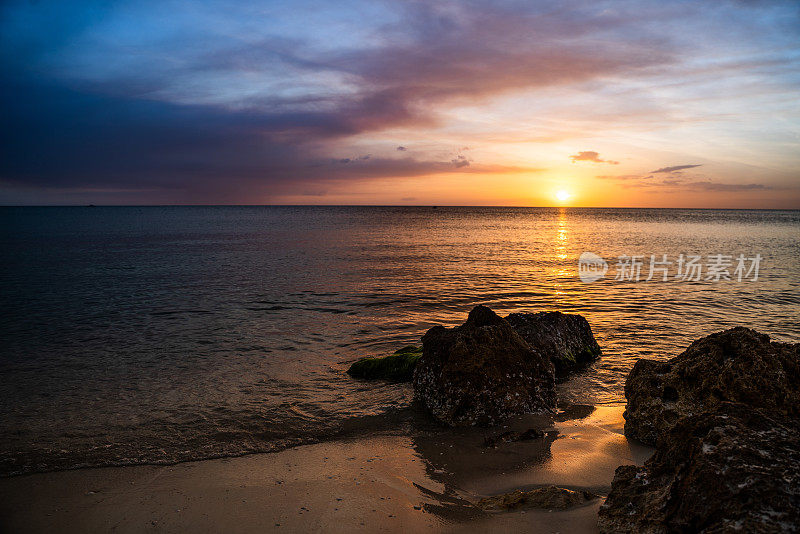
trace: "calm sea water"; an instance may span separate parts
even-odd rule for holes
[[[666,359],[679,353],[695,338],[736,325],[751,326],[781,341],[800,341],[800,211],[733,211],[580,209],[277,207],[99,207],[95,208],[0,208],[0,307],[0,389],[1,417],[0,469],[3,473],[93,465],[175,461],[272,450],[291,444],[393,425],[409,414],[410,386],[354,381],[343,372],[358,357],[386,353],[418,340],[431,325],[458,325],[475,304],[485,304],[500,312],[557,310],[586,316],[605,354],[591,369],[560,386],[561,402],[621,403],[624,378],[638,357]],[[646,278],[650,253],[676,260],[679,254],[762,256],[758,281],[613,281],[617,255],[646,255],[642,278]],[[586,250],[611,260],[610,277],[587,285],[578,280],[577,259]]]

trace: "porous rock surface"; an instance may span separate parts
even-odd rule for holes
[[[423,354],[416,367],[413,381],[415,398],[424,405],[439,422],[449,426],[491,426],[513,415],[550,410],[555,407],[556,397],[553,363],[526,343],[507,321],[485,306],[477,306],[470,313],[466,322],[456,328],[432,327],[423,338]]]
[[[642,359],[635,364],[626,381],[625,390],[627,405],[625,414],[625,435],[652,446],[683,417],[713,411],[722,403],[728,401],[745,403],[753,407],[766,409],[768,413],[800,417],[800,344],[772,343],[768,336],[747,328],[738,327],[694,341],[682,354],[665,362]]]
[[[562,378],[570,373],[583,367],[595,360],[601,355],[601,350],[592,333],[591,327],[586,319],[580,315],[557,312],[540,312],[538,313],[512,313],[505,318],[527,343],[553,362],[555,369],[556,376]]]
[[[774,414],[776,410],[763,410],[739,403],[720,402],[713,411],[681,418],[660,440],[657,452],[642,466],[621,466],[616,470],[611,492],[599,512],[599,529],[604,533],[664,534],[669,533],[767,533],[800,531],[800,426],[797,419]]]

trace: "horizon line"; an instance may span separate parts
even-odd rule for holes
[[[712,207],[659,207],[637,206],[538,206],[512,205],[460,205],[438,204],[0,204],[0,208],[130,208],[179,207],[284,207],[335,208],[391,208],[481,208],[526,209],[623,209],[678,210],[707,210],[770,211],[800,211],[800,207],[788,208],[756,208]]]

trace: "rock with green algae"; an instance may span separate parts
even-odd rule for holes
[[[375,358],[364,358],[352,364],[347,373],[354,378],[369,379],[379,379],[397,382],[406,382],[412,380],[415,367],[422,354],[422,348],[411,345],[402,348],[390,356]]]
[[[546,509],[564,509],[585,504],[599,497],[588,491],[575,491],[551,485],[547,487],[540,488],[525,492],[520,490],[516,490],[512,492],[482,499],[478,503],[478,508],[489,511],[509,511],[533,508]]]

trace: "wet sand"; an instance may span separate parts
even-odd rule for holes
[[[142,466],[87,469],[20,476],[0,480],[0,514],[4,531],[19,532],[310,532],[389,532],[412,531],[441,532],[505,532],[523,529],[538,532],[596,532],[596,512],[603,499],[569,510],[530,510],[486,513],[474,505],[480,498],[517,489],[531,489],[550,484],[607,495],[616,466],[643,462],[653,450],[629,441],[622,435],[622,407],[599,407],[585,417],[588,408],[556,419],[531,415],[509,423],[511,430],[535,426],[549,431],[547,438],[485,447],[484,437],[499,432],[476,429],[417,431],[409,435],[387,435],[302,446],[280,452],[162,466]]]

